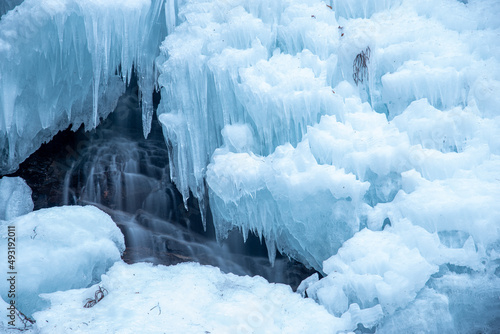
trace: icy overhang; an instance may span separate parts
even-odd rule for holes
[[[159,51],[159,45],[166,35],[166,24],[163,0],[117,0],[113,1],[95,0],[51,0],[45,1],[27,0],[0,18],[0,175],[14,171],[23,160],[59,131],[70,126],[75,130],[83,124],[88,129],[92,129],[113,110],[118,98],[122,93],[131,76],[133,68],[137,71],[142,104],[144,135],[149,133],[153,110],[152,94],[156,84],[154,61]]]

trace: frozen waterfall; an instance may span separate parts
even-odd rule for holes
[[[156,112],[166,145],[169,178],[174,182],[186,207],[191,195],[199,202],[203,223],[213,223],[219,242],[236,230],[246,239],[251,232],[266,244],[271,263],[279,252],[319,272],[301,283],[297,291],[308,298],[303,310],[316,310],[320,322],[309,314],[303,320],[312,326],[289,328],[290,315],[265,311],[263,296],[273,289],[265,282],[236,278],[195,265],[155,269],[153,277],[187,276],[191,283],[204,282],[203,301],[216,301],[215,318],[206,309],[201,326],[177,322],[184,332],[236,331],[244,327],[248,332],[285,331],[339,333],[496,333],[500,328],[500,2],[496,0],[327,0],[29,0],[5,2],[0,8],[0,134],[0,174],[11,173],[44,142],[68,127],[93,129],[112,112],[134,73],[138,78],[143,137],[148,136],[153,118],[153,91],[160,91],[161,101]],[[148,266],[126,266],[119,262],[102,279],[123,294],[137,298],[120,284],[119,276],[135,283],[134,275],[147,277]],[[237,301],[249,297],[263,321],[241,323],[224,318],[222,308],[235,307],[230,313],[244,314]],[[71,290],[45,296],[56,309],[75,308],[75,300],[91,290]],[[72,314],[56,327],[62,331],[88,323],[97,332],[100,325],[84,313]],[[296,295],[276,287],[281,293],[280,308],[288,310]],[[37,321],[63,321],[49,309],[34,314]],[[120,295],[110,293],[108,309],[121,307]],[[136,145],[119,142],[119,146],[136,153]],[[52,328],[44,322],[37,330],[49,334]],[[161,206],[159,198],[150,198],[149,206]],[[190,304],[177,294],[177,300],[188,310]],[[109,331],[120,330],[119,324],[105,328]],[[184,282],[172,279],[185,292]],[[156,306],[139,304],[144,311]]]
[[[27,0],[0,18],[0,104],[2,111],[0,121],[0,172],[4,174],[12,171],[44,142],[50,140],[57,132],[70,126],[76,131],[83,123],[87,129],[93,129],[112,111],[130,78],[133,69],[137,70],[142,99],[144,135],[149,133],[153,110],[152,94],[156,86],[157,73],[153,65],[155,57],[159,53],[158,46],[166,34],[166,21],[163,1],[91,1],[79,0],[49,1]]]

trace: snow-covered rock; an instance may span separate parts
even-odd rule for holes
[[[23,179],[19,177],[4,177],[0,179],[0,220],[9,220],[28,213],[32,211],[34,207],[34,204],[31,197],[32,191]]]
[[[15,298],[7,297],[10,284],[5,278],[0,281],[0,295],[6,302],[15,299],[16,307],[26,315],[30,315],[35,311],[43,309],[47,304],[37,296],[41,293],[46,293],[86,287],[99,281],[101,275],[118,260],[125,249],[123,234],[109,216],[93,206],[80,207],[76,206],[65,206],[35,211],[9,221],[2,221],[0,228],[0,250],[3,258],[7,260],[7,253],[8,247],[15,247],[15,259],[9,264],[6,260],[2,262],[1,267],[4,273],[15,272]],[[13,229],[7,226],[14,226],[15,241],[10,234]],[[10,243],[14,241],[15,246]]]

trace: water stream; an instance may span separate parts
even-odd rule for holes
[[[94,205],[109,214],[121,229],[125,237],[126,249],[123,259],[129,263],[144,261],[167,265],[187,261],[194,261],[219,267],[222,271],[242,275],[261,275],[270,281],[289,284],[294,288],[312,272],[299,263],[279,256],[273,268],[269,263],[265,243],[251,235],[245,244],[241,235],[236,230],[221,244],[216,242],[210,214],[207,223],[207,231],[203,230],[200,213],[196,201],[190,198],[185,209],[181,196],[170,179],[166,147],[159,123],[154,119],[151,133],[147,139],[143,138],[140,109],[137,94],[137,87],[132,85],[121,98],[114,113],[94,131],[85,132],[81,129],[75,133],[68,131],[59,134],[22,164],[20,169],[15,175],[23,177],[33,190],[35,209],[60,205]]]

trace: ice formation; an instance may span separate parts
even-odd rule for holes
[[[397,309],[405,306],[416,297],[416,293],[422,289],[431,275],[438,271],[438,266],[430,264],[423,258],[417,249],[410,249],[401,242],[398,235],[388,232],[376,232],[364,229],[343,244],[337,255],[324,262],[323,270],[328,276],[313,285],[306,290],[309,296],[316,299],[334,314],[341,314],[348,309],[349,301],[357,300],[361,307],[365,308],[370,307],[379,303],[384,311],[391,314]]]
[[[109,216],[93,206],[79,207],[75,205],[38,210],[11,220],[1,222],[1,234],[0,245],[3,258],[7,259],[7,226],[15,226],[16,250],[15,266],[16,278],[16,306],[20,311],[29,316],[35,311],[43,309],[48,304],[37,296],[41,293],[46,293],[86,287],[99,281],[101,276],[117,261],[121,259],[121,254],[125,248],[123,236],[119,229]],[[3,278],[0,282],[0,295],[4,301],[8,301],[9,282]],[[4,273],[10,272],[7,261],[3,261],[1,266]]]
[[[440,184],[466,179],[478,183],[473,174],[458,177],[482,164],[494,164],[500,141],[496,90],[499,84],[498,49],[494,40],[500,24],[492,13],[499,10],[495,2],[461,4],[454,1],[441,1],[437,11],[426,2],[415,4],[403,1],[369,2],[334,2],[333,9],[318,1],[268,3],[243,1],[187,1],[178,12],[180,24],[161,46],[162,54],[157,61],[161,73],[162,101],[158,112],[170,150],[171,174],[185,198],[191,193],[203,201],[208,183],[212,211],[219,237],[236,226],[246,233],[254,231],[280,250],[317,268],[361,227],[380,228],[385,218],[392,218],[394,209],[405,195],[399,191],[413,191],[403,187],[402,175],[414,171],[432,184],[421,195]],[[496,240],[498,232],[493,223],[497,210],[493,203],[498,196],[494,179],[488,178],[474,188],[489,199],[480,206],[488,210],[469,209],[469,217],[459,213],[462,222],[480,211],[488,216],[484,229],[493,229],[490,240]],[[353,62],[361,55],[366,56],[363,83],[353,79]],[[465,16],[476,21],[463,26],[455,24],[454,20]],[[324,228],[331,232],[322,234],[322,242],[313,241]],[[485,8],[490,8],[484,19],[478,20]],[[445,210],[436,202],[436,210]]]
[[[23,179],[19,177],[4,177],[0,179],[0,220],[9,220],[28,213],[32,211],[34,207],[34,204],[31,197],[32,191]]]
[[[377,333],[418,332],[470,333],[476,330],[487,332],[494,332],[500,324],[497,312],[499,308],[500,279],[495,271],[498,255],[492,250],[489,257],[483,248],[475,244],[473,237],[457,231],[445,233],[430,233],[423,228],[412,224],[409,220],[403,219],[381,231],[362,230],[344,244],[337,254],[324,262],[323,271],[328,275],[320,280],[311,278],[303,285],[303,291],[323,305],[333,314],[342,315],[351,303],[358,303],[364,310],[379,306],[383,311],[378,321]]]
[[[213,164],[209,165],[207,172],[207,182],[210,186],[211,208],[217,223],[218,237],[223,238],[232,228],[240,228],[245,236],[250,230],[265,238],[272,262],[274,260],[276,247],[281,251],[309,265],[320,268],[321,264],[318,260],[325,259],[336,251],[342,243],[359,230],[359,219],[355,214],[360,208],[362,198],[369,187],[369,183],[357,181],[353,174],[348,174],[332,165],[319,165],[311,152],[308,142],[301,142],[295,149],[289,144],[278,147],[274,153],[264,158],[251,153],[234,153],[221,148],[213,155]],[[319,235],[312,231],[323,231]]]
[[[336,1],[328,3],[317,1],[189,1],[179,8],[177,28],[165,39],[157,62],[161,72],[162,100],[158,112],[169,148],[172,177],[186,199],[190,193],[203,200],[207,191],[219,239],[232,229],[239,228],[245,236],[251,230],[266,240],[272,261],[274,247],[328,275],[318,282],[309,281],[301,288],[338,317],[356,306],[382,331],[425,329],[432,331],[471,331],[477,326],[488,332],[500,327],[500,320],[485,305],[499,309],[499,301],[482,293],[481,283],[498,298],[498,282],[500,171],[500,63],[500,4],[496,1]],[[411,320],[397,325],[393,322],[419,312],[432,313],[426,302],[436,307],[444,322]],[[463,324],[464,310],[477,303],[477,318]],[[465,302],[466,286],[478,290]]]
[[[158,46],[166,34],[166,23],[162,0],[121,0],[117,1],[53,0],[47,1],[27,0],[0,18],[0,173],[4,174],[15,170],[22,161],[32,153],[44,142],[49,140],[59,131],[71,125],[74,130],[85,124],[86,129],[92,129],[112,111],[132,74],[132,68],[136,68],[142,99],[144,134],[148,135],[153,111],[152,97],[157,77],[153,62],[159,52]]]
[[[285,0],[175,0],[161,1],[27,0],[0,19],[0,122],[1,172],[10,171],[42,142],[67,125],[94,127],[111,109],[126,83],[115,72],[118,67],[127,79],[135,63],[143,96],[145,135],[151,118],[148,99],[155,84],[162,88],[158,117],[168,146],[171,176],[187,202],[191,192],[206,210],[208,198],[218,236],[223,239],[231,229],[257,233],[267,243],[272,261],[276,249],[324,273],[326,278],[310,277],[299,290],[316,300],[340,321],[348,321],[344,330],[390,332],[495,332],[500,326],[500,247],[500,63],[500,1],[420,0],[353,1]],[[153,62],[160,39],[168,32],[154,64],[160,74],[156,83]],[[65,293],[52,296],[54,304],[64,304]],[[81,299],[89,290],[71,291]]]

